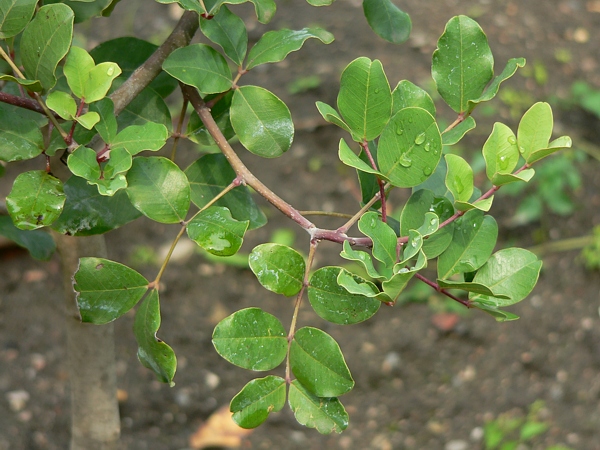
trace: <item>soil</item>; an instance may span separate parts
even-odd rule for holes
[[[324,323],[305,305],[300,314],[300,324],[321,327],[339,341],[356,382],[355,389],[341,398],[351,417],[346,432],[324,436],[298,425],[287,407],[243,440],[243,448],[270,449],[443,449],[450,450],[483,449],[482,425],[504,413],[522,417],[535,400],[543,400],[542,418],[550,430],[535,440],[531,448],[542,449],[559,444],[582,450],[600,450],[600,276],[583,268],[576,251],[545,255],[541,278],[532,296],[511,309],[521,320],[500,324],[482,312],[452,313],[433,293],[425,292],[425,301],[382,309],[372,320],[346,327]],[[409,0],[397,1],[411,16],[414,28],[409,42],[398,47],[376,38],[363,19],[360,0],[342,0],[327,8],[315,9],[300,1],[281,0],[274,21],[265,27],[252,20],[252,9],[242,5],[253,41],[266,29],[320,25],[333,32],[337,40],[328,47],[310,40],[302,51],[292,54],[284,63],[261,67],[246,77],[244,82],[261,84],[279,95],[290,107],[299,129],[292,149],[278,160],[262,160],[239,149],[244,161],[267,184],[300,210],[333,210],[350,213],[356,210],[354,175],[337,160],[337,142],[344,135],[331,126],[322,126],[313,102],[320,100],[335,105],[340,71],[354,58],[365,55],[382,61],[393,87],[402,78],[430,88],[430,57],[447,20],[461,13],[476,18],[488,35],[499,73],[506,59],[523,55],[539,74],[525,71],[504,84],[518,95],[514,102],[495,100],[476,117],[479,126],[461,147],[466,156],[479,150],[495,119],[517,128],[512,110],[519,108],[518,99],[567,101],[575,79],[600,89],[600,1],[511,2],[507,1]],[[221,318],[243,307],[259,306],[289,324],[293,301],[261,289],[250,270],[209,263],[202,255],[183,243],[177,258],[163,277],[161,337],[177,352],[179,364],[173,389],[160,383],[137,362],[132,313],[116,321],[118,384],[120,388],[123,449],[171,450],[188,448],[188,439],[208,417],[232,398],[255,375],[221,360],[211,345],[212,328]],[[61,287],[57,258],[42,264],[15,247],[2,250],[0,271],[0,450],[67,449],[69,430],[68,381],[65,364]],[[503,245],[531,246],[541,236],[551,241],[583,235],[600,223],[600,175],[598,161],[590,158],[579,165],[584,186],[571,195],[578,209],[571,217],[547,215],[539,222],[517,228],[508,227],[516,198],[499,196],[492,211],[499,219]],[[159,254],[179,230],[143,219],[107,235],[110,259],[132,264],[150,278],[156,274],[156,265],[141,263],[131,256],[149,247]],[[151,2],[119,2],[114,14],[118,24],[105,29],[101,18],[86,28],[102,41],[116,31],[158,40],[175,21],[165,13],[165,6]],[[556,132],[585,138],[598,145],[598,120],[580,110],[555,108]],[[309,243],[302,231],[265,204],[270,225],[250,234],[242,250],[246,252],[280,228],[294,231],[300,249]],[[298,95],[288,94],[289,83],[316,74],[322,79],[318,87]],[[340,262],[338,245],[322,243],[316,267]],[[453,113],[438,100],[439,113],[451,121]],[[336,221],[315,218],[319,225],[335,227]],[[10,175],[2,180],[2,196],[8,192]]]

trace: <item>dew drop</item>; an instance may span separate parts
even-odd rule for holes
[[[457,193],[460,194],[464,191],[464,186],[460,177],[455,177],[454,179],[454,183]]]
[[[409,271],[409,269],[405,268],[403,268],[399,270],[398,273],[408,273]]]
[[[412,123],[413,122],[413,118],[411,117],[409,117],[408,120],[409,123]]]
[[[432,218],[430,221],[430,225],[433,226],[435,226],[437,224],[439,219],[435,218]]]
[[[113,68],[112,66],[107,69],[107,74],[108,76],[112,76],[114,73],[114,66]]]
[[[374,92],[376,93],[374,94],[378,94],[380,90],[379,88],[375,88]]]
[[[431,145],[430,142],[426,142],[424,146],[424,150],[427,152],[431,151],[430,150]]]
[[[402,154],[399,160],[399,164],[404,167],[409,168],[407,167],[411,167],[412,163],[412,160],[406,154]]]
[[[507,139],[508,142],[512,145],[516,144],[516,142],[517,142],[515,137],[513,136],[509,136]]]
[[[422,133],[415,137],[415,143],[416,145],[420,145],[424,142],[426,137],[425,133]]]
[[[506,156],[502,156],[499,158],[498,165],[499,165],[501,170],[505,170],[508,166],[509,161],[507,157]]]
[[[396,129],[396,133],[397,135],[401,135],[403,134],[403,130],[399,125]]]
[[[426,177],[427,176],[431,175],[432,171],[432,169],[428,166],[423,169],[423,172]]]
[[[524,153],[525,149],[523,146],[519,146],[519,151],[520,153]]]

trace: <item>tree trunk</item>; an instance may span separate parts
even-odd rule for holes
[[[76,237],[55,234],[53,234],[61,257],[63,281],[65,294],[66,329],[67,339],[68,369],[70,380],[71,404],[71,439],[70,450],[116,450],[119,444],[120,430],[120,421],[117,401],[114,340],[114,328],[112,323],[100,326],[81,322],[76,303],[72,282],[72,278],[78,267],[80,257],[87,256],[106,257],[106,250],[104,236]]]

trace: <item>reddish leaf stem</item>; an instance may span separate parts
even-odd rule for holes
[[[452,299],[468,308],[472,307],[471,306],[471,302],[469,300],[465,300],[455,296],[447,291],[447,290],[442,288],[436,283],[432,281],[421,275],[418,272],[413,276],[428,285],[434,289],[438,292]]]

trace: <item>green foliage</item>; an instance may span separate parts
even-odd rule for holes
[[[206,43],[185,44],[171,40],[159,51],[150,43],[134,38],[120,38],[102,43],[90,52],[72,45],[73,23],[98,15],[109,15],[115,3],[108,0],[50,2],[35,12],[30,0],[0,0],[0,36],[17,55],[26,71],[1,76],[4,83],[30,92],[45,115],[22,111],[17,100],[0,105],[0,161],[32,160],[41,167],[18,175],[5,202],[11,221],[0,217],[0,232],[28,249],[35,258],[47,259],[54,248],[41,228],[50,227],[58,233],[81,236],[105,233],[141,217],[180,228],[155,279],[151,281],[124,264],[92,256],[82,258],[73,280],[82,321],[103,325],[136,308],[134,326],[139,361],[163,382],[173,385],[177,365],[174,350],[156,336],[160,325],[159,284],[176,244],[185,233],[211,258],[223,258],[252,270],[260,284],[275,294],[295,297],[290,326],[259,307],[236,311],[216,325],[212,341],[217,352],[230,363],[252,371],[270,371],[285,363],[285,376],[271,375],[248,382],[229,405],[235,421],[246,429],[256,427],[288,403],[299,423],[323,433],[342,432],[348,425],[348,416],[339,398],[355,386],[339,344],[325,331],[298,323],[305,294],[315,314],[336,325],[351,325],[371,319],[382,306],[397,303],[413,280],[419,280],[464,306],[483,310],[502,322],[518,318],[504,309],[524,299],[533,290],[542,265],[533,253],[517,248],[497,249],[498,224],[489,212],[497,189],[525,185],[536,174],[531,166],[572,144],[566,135],[552,141],[553,115],[548,103],[536,103],[523,115],[516,132],[497,122],[482,149],[487,180],[493,187],[481,193],[472,166],[451,147],[477,125],[471,113],[499,93],[500,85],[526,63],[523,58],[510,59],[495,78],[492,52],[481,26],[465,15],[450,19],[432,57],[432,76],[440,96],[456,114],[456,120],[441,133],[435,103],[424,89],[404,79],[392,90],[381,61],[359,56],[342,71],[335,107],[319,101],[316,106],[323,118],[348,134],[339,141],[338,156],[342,163],[356,170],[362,196],[355,215],[335,229],[321,229],[247,170],[228,141],[235,141],[260,158],[276,158],[290,150],[295,133],[289,106],[265,87],[245,84],[245,74],[260,65],[280,62],[311,39],[323,44],[332,43],[334,35],[319,27],[267,30],[250,49],[246,23],[235,13],[235,6],[249,0],[157,0],[163,4],[176,3],[198,19]],[[252,198],[257,193],[309,234],[308,249],[292,249],[292,242],[265,242],[254,247],[250,254],[239,253],[247,232],[265,225],[267,216]],[[407,40],[411,27],[410,18],[389,0],[363,0],[363,10],[368,23],[380,37],[396,44]],[[315,267],[315,255],[323,239],[341,244],[341,258],[361,268],[356,274],[341,266]],[[180,106],[184,117],[190,103],[195,111],[174,126],[165,98],[179,86],[185,99]],[[217,149],[219,153],[184,159],[175,151],[180,138]],[[276,11],[274,0],[252,0],[259,22],[267,23]],[[389,212],[388,197],[392,190],[411,188],[398,212]],[[540,432],[533,423],[521,427],[521,440]],[[70,174],[52,175],[60,154]],[[437,278],[429,281],[423,273],[432,262],[437,266]],[[312,6],[328,6],[333,0],[307,0]],[[1,46],[3,59],[15,63]],[[20,39],[20,47],[13,48],[13,37]],[[133,100],[123,98],[135,88]],[[175,36],[193,34],[195,27]],[[360,237],[350,231],[356,223]]]

